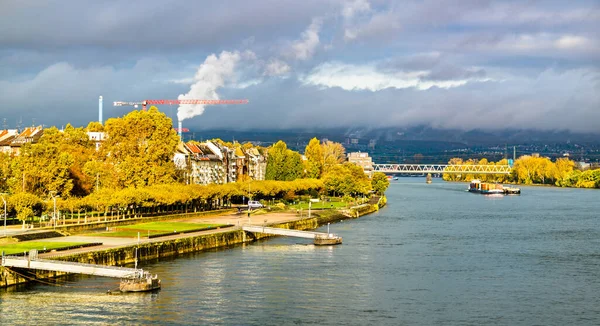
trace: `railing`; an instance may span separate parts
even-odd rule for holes
[[[460,165],[438,164],[425,165],[415,164],[373,164],[373,171],[386,173],[409,174],[425,174],[429,173],[436,174],[448,173],[455,174],[510,174],[512,170],[512,167],[508,165]]]
[[[126,278],[141,277],[146,273],[142,270],[138,269],[114,266],[107,266],[81,263],[55,260],[41,259],[37,258],[37,253],[32,255],[24,257],[10,256],[2,256],[2,266],[11,267],[29,268],[34,269],[62,272],[85,274],[109,277]]]

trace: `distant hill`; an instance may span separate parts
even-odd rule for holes
[[[587,134],[562,131],[517,130],[513,129],[499,130],[482,130],[476,129],[468,131],[460,130],[437,129],[425,126],[406,128],[348,128],[305,130],[199,130],[188,133],[185,139],[205,140],[215,138],[220,138],[226,141],[252,142],[259,145],[268,146],[279,140],[285,141],[291,149],[302,152],[311,138],[327,139],[344,144],[348,151],[368,151],[377,163],[446,163],[451,157],[472,158],[485,158],[496,160],[512,156],[514,150],[520,155],[536,153],[554,158],[569,154],[575,159],[595,162],[600,160],[600,134]]]

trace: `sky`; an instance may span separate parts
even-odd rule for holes
[[[159,110],[191,129],[308,129],[338,127],[366,127],[371,128],[423,126],[463,130],[484,129],[494,130],[510,128],[600,133],[600,1],[542,1],[324,0],[259,0],[199,1],[135,0],[126,1],[48,0],[28,1],[0,0],[0,122],[11,128],[20,125],[62,126],[70,123],[79,127],[98,120],[98,95],[104,97],[104,118],[122,116],[135,108],[112,106],[113,101],[141,101],[147,99],[249,99],[248,105],[159,106]]]

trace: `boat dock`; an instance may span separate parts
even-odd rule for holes
[[[118,278],[122,280],[120,289],[124,292],[131,291],[138,291],[153,290],[156,286],[160,287],[160,281],[156,276],[152,276],[149,272],[142,269],[100,265],[45,259],[38,258],[37,250],[31,250],[28,256],[8,256],[2,255],[2,266],[4,267],[51,271],[57,272],[83,274],[107,277]],[[146,289],[143,285],[149,282],[155,287]],[[123,284],[130,284],[124,288]]]
[[[325,245],[342,244],[342,237],[335,234],[309,231],[303,231],[287,229],[269,227],[257,226],[245,225],[241,228],[246,232],[257,233],[261,233],[293,237],[313,239],[315,245]]]

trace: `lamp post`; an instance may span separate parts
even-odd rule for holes
[[[56,227],[57,222],[56,213],[56,198],[60,196],[58,196],[56,195],[56,191],[50,191],[50,194],[53,199],[54,206],[53,210],[54,230]]]
[[[4,205],[4,234],[5,238],[7,234],[6,228],[7,210],[7,202],[5,198],[5,196],[8,194],[6,193],[0,193],[0,196],[2,196],[2,198]]]

